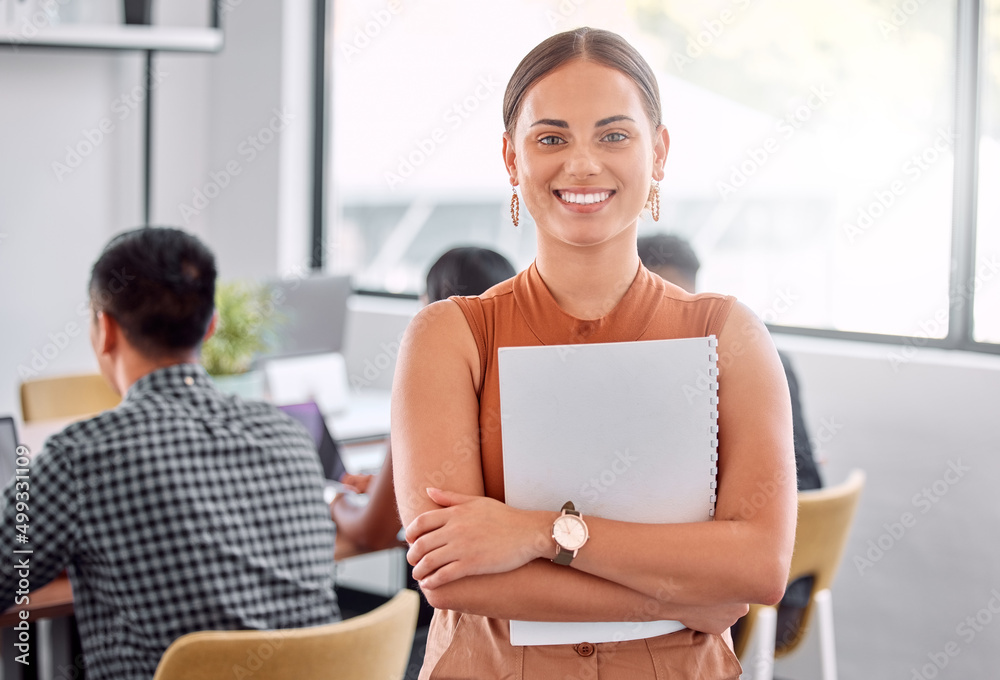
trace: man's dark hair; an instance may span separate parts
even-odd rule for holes
[[[489,249],[480,247],[458,247],[445,252],[431,267],[427,275],[427,295],[429,303],[445,299],[453,295],[466,296],[480,295],[494,285],[515,276],[516,271],[509,261],[501,254]]]
[[[175,228],[143,227],[117,235],[107,245],[92,269],[88,288],[93,311],[108,314],[117,322],[129,342],[144,355],[157,358],[181,354],[197,348],[206,333],[214,311],[215,282],[217,273],[214,256],[209,249],[194,236]]]
[[[637,243],[639,257],[645,267],[651,269],[670,266],[694,281],[700,266],[700,261],[689,243],[681,237],[671,234],[660,233],[638,237]]]

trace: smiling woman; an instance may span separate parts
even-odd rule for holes
[[[510,81],[505,99],[504,161],[511,180],[537,224],[538,257],[527,270],[478,297],[453,297],[425,308],[412,323],[403,342],[394,381],[392,431],[397,499],[410,548],[408,558],[429,601],[436,607],[421,678],[498,677],[518,667],[525,677],[561,677],[566,673],[599,678],[654,678],[671,668],[686,678],[737,678],[741,670],[724,636],[750,602],[775,603],[783,593],[794,533],[795,496],[789,399],[781,366],[763,324],[731,297],[712,294],[692,295],[661,280],[638,263],[636,223],[662,176],[670,139],[660,122],[655,80],[642,57],[615,33],[584,28],[550,37],[524,58]],[[578,510],[571,502],[549,511],[524,511],[505,506],[497,357],[498,347],[549,344],[621,342],[716,335],[723,372],[719,379],[719,482],[715,521],[689,524],[639,524],[586,516],[585,542],[566,546],[553,538]],[[686,628],[643,640],[521,647],[510,644],[508,619],[548,621],[680,621]],[[741,501],[760,488],[774,489],[761,507],[749,515],[740,512]]]

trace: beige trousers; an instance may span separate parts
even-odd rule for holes
[[[592,644],[515,647],[509,643],[509,625],[507,621],[447,611],[437,610],[431,625],[420,680],[730,680],[738,680],[742,670],[729,641],[722,636],[702,633],[687,629],[650,639]]]

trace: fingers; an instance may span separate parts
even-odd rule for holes
[[[428,549],[426,545],[421,546],[422,550],[416,551],[416,545],[411,547],[407,554],[407,559],[413,567],[413,578],[418,581],[425,579],[436,571],[453,561],[449,554],[448,547],[438,546]]]
[[[447,513],[442,510],[430,510],[419,515],[406,527],[405,536],[406,542],[412,545],[423,535],[436,530],[445,525],[447,520]]]
[[[471,496],[456,492],[443,490],[432,487],[428,487],[426,491],[431,500],[443,507],[448,507],[471,501],[483,497],[477,496]]]
[[[422,580],[418,579],[420,587],[425,590],[432,590],[458,580],[470,574],[463,566],[461,562],[456,561],[449,563],[438,569]],[[413,573],[416,574],[416,568]]]

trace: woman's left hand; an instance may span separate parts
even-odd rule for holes
[[[512,571],[537,558],[554,555],[555,545],[551,537],[551,526],[556,514],[513,509],[496,499],[427,488],[428,497],[443,508],[426,512],[414,519],[406,529],[406,539],[410,545],[407,561],[414,566],[413,575],[423,589],[432,589],[467,576]]]

